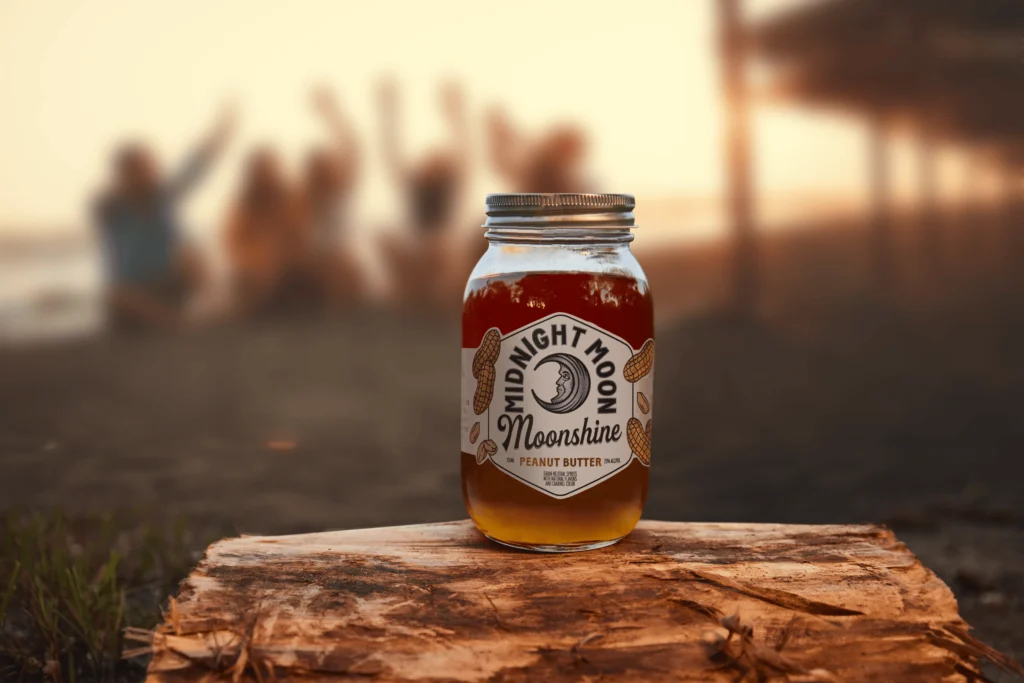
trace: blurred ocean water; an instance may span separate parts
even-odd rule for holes
[[[0,249],[0,341],[9,341],[86,334],[98,329],[100,318],[99,298],[102,280],[101,261],[97,245],[85,240],[62,243],[57,245],[43,243]]]

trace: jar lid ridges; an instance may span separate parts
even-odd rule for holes
[[[511,209],[542,210],[596,210],[604,212],[617,212],[632,211],[636,205],[634,195],[626,194],[600,193],[502,193],[487,195],[486,202],[488,213],[507,211]]]

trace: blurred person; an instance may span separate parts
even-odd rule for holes
[[[507,183],[509,191],[554,193],[559,192],[586,192],[591,190],[591,184],[584,172],[587,150],[587,139],[580,128],[569,125],[556,126],[534,139],[528,139],[520,133],[502,109],[493,109],[488,118],[489,153],[492,165],[498,175]]]
[[[278,154],[272,148],[260,147],[251,152],[246,162],[239,190],[227,218],[224,234],[235,310],[245,316],[281,312],[288,308],[308,304],[318,296],[313,267],[307,246],[310,240],[311,228],[306,218],[300,195],[288,181]]]
[[[333,139],[332,144],[313,148],[307,156],[304,171],[302,196],[305,219],[309,222],[308,247],[314,274],[325,297],[331,304],[344,304],[360,296],[363,285],[356,259],[346,243],[351,239],[351,211],[353,191],[359,176],[360,152],[354,129],[344,115],[333,93],[324,88],[313,92],[313,106],[326,125]]]
[[[226,108],[215,126],[186,157],[185,162],[170,177],[164,177],[154,154],[148,144],[137,142],[123,144],[113,156],[113,176],[110,187],[95,201],[94,214],[104,255],[107,282],[106,309],[109,323],[116,329],[147,328],[171,328],[181,323],[188,303],[203,284],[205,277],[203,262],[198,251],[186,242],[179,224],[178,209],[188,192],[196,187],[226,143],[234,128],[234,112]]]
[[[447,84],[440,92],[441,105],[449,126],[451,138],[447,146],[430,152],[413,164],[406,160],[401,146],[398,121],[399,109],[397,86],[390,79],[382,84],[379,95],[382,123],[385,166],[404,197],[407,220],[412,234],[385,240],[384,251],[399,299],[435,300],[445,294],[452,270],[449,266],[455,251],[451,235],[468,177],[469,161],[469,141],[462,92],[455,84]]]

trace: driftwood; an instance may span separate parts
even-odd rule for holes
[[[534,555],[502,549],[485,540],[466,522],[277,537],[246,537],[216,542],[185,583],[152,639],[151,682],[215,678],[269,681],[290,678],[492,681],[563,680],[640,681],[911,681],[982,680],[978,663],[985,658],[1018,673],[1020,667],[970,636],[949,589],[883,527],[644,523],[624,542],[605,550],[569,555]]]

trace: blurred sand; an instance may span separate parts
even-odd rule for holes
[[[459,338],[457,320],[362,311],[342,319],[202,329],[166,336],[100,338],[5,350],[0,355],[3,477],[0,507],[19,503],[87,508],[150,505],[229,519],[245,532],[272,532],[437,520],[462,516],[456,448]],[[828,338],[811,339],[761,324],[701,316],[660,325],[654,437],[656,457],[648,516],[675,519],[768,520],[781,522],[882,521],[952,499],[976,498],[992,509],[1018,505],[1024,462],[1016,456],[1024,446],[1024,368],[1016,356],[1024,337],[1024,321],[933,320],[925,314],[895,318],[851,312],[848,319],[830,321]]]

